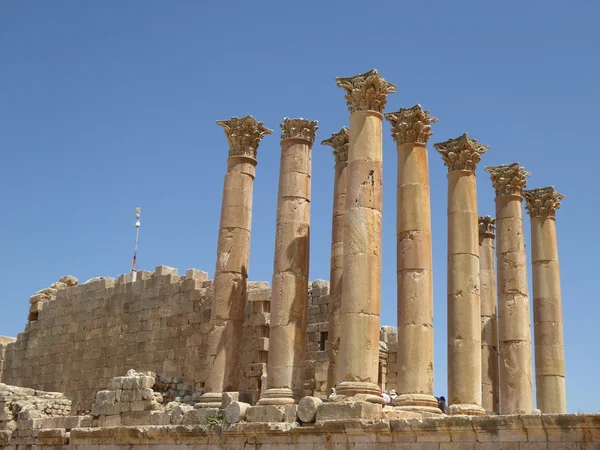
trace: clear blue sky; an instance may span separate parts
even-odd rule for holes
[[[162,264],[185,270],[193,267],[214,273],[221,195],[228,145],[215,120],[250,114],[277,132],[263,140],[258,151],[250,273],[251,280],[271,280],[279,157],[279,124],[285,116],[319,120],[318,142],[349,123],[343,91],[335,86],[335,76],[349,76],[375,68],[399,90],[388,98],[388,111],[420,103],[440,120],[430,141],[435,293],[435,393],[446,393],[446,169],[431,144],[466,133],[491,147],[477,170],[480,215],[494,214],[493,189],[483,166],[519,161],[531,174],[529,188],[553,185],[567,196],[557,216],[563,294],[569,412],[598,411],[597,379],[600,366],[595,335],[599,315],[597,263],[600,249],[593,224],[599,222],[596,141],[598,86],[599,5],[595,2],[519,1],[407,2],[256,2],[140,1],[87,2],[2,2],[0,9],[0,205],[1,334],[14,336],[25,326],[30,295],[69,273],[83,281],[96,276],[116,276],[129,270],[134,236],[134,207],[142,206],[139,268],[150,270]],[[316,144],[313,151],[313,177],[311,279],[328,279],[333,171],[332,149]],[[384,238],[382,300],[382,324],[396,324],[395,205],[396,153],[388,122],[384,126]],[[525,233],[529,241],[529,220],[526,216]]]

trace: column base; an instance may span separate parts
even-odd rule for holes
[[[260,399],[256,404],[261,406],[268,405],[282,405],[297,404],[304,395],[303,391],[298,391],[287,388],[272,388],[266,390]]]
[[[465,415],[474,416],[485,415],[487,414],[484,408],[479,405],[475,404],[456,404],[448,406],[448,415]]]
[[[349,398],[360,396],[360,400],[378,404],[385,405],[385,401],[381,395],[381,389],[377,384],[366,382],[359,382],[343,381],[336,386],[336,394],[339,396],[343,396]]]
[[[204,393],[200,398],[198,402],[193,407],[197,409],[202,408],[221,408],[222,402],[222,393]]]
[[[438,407],[438,401],[433,395],[425,394],[400,394],[393,402],[396,410],[401,411],[409,411],[441,415],[442,411]]]

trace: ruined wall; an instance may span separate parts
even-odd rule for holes
[[[0,336],[0,380],[2,379],[2,375],[4,368],[4,364],[7,345],[16,341],[16,338],[12,337],[2,336]]]
[[[123,275],[117,280],[110,278],[95,278],[81,285],[71,286],[58,282],[32,297],[32,306],[25,332],[19,333],[16,342],[6,344],[2,383],[49,391],[63,392],[72,400],[74,411],[90,410],[96,391],[107,388],[110,378],[126,373],[130,369],[154,372],[161,377],[181,377],[199,397],[205,375],[205,337],[208,331],[211,308],[212,283],[205,272],[191,269],[183,276],[177,276],[177,270],[160,265],[154,273],[141,271],[137,275],[137,281],[129,283]],[[245,369],[247,376],[254,372],[263,373],[253,365],[266,362],[265,352],[268,347],[268,336],[254,339],[256,330],[268,327],[270,291],[267,283],[249,283],[248,322],[261,325],[247,327],[244,341]],[[260,387],[260,375],[249,381],[245,387],[249,390]]]
[[[206,337],[210,326],[212,283],[205,272],[190,268],[184,276],[179,276],[176,269],[160,266],[153,272],[139,271],[135,282],[128,282],[124,275],[118,278],[96,278],[77,286],[77,279],[68,276],[30,297],[31,306],[25,331],[14,338],[0,339],[0,366],[2,383],[47,391],[64,392],[73,402],[73,410],[81,412],[90,410],[96,392],[107,387],[111,378],[125,373],[130,369],[155,372],[157,376],[155,389],[169,399],[181,397],[181,401],[195,403],[203,391],[205,372]],[[249,282],[248,287],[248,301],[244,329],[241,391],[249,392],[255,403],[266,386],[266,368],[268,357],[271,289],[268,282]],[[309,284],[307,351],[304,388],[307,395],[327,397],[329,282],[317,280]],[[395,327],[382,327],[382,342],[397,342]],[[385,379],[395,383],[395,367],[390,365],[396,354],[389,353]]]

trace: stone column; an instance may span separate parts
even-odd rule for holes
[[[475,171],[482,155],[487,151],[488,147],[471,138],[466,133],[459,137],[433,145],[441,155],[448,170],[448,251],[447,274],[448,324],[448,414],[484,415],[485,411],[481,406],[481,333],[479,275],[479,253],[477,196]]]
[[[398,160],[397,201],[397,306],[398,321],[397,388],[398,395],[394,403],[398,409],[422,411],[440,414],[434,394],[434,373],[433,369],[434,353],[432,255],[430,207],[430,194],[427,143],[432,134],[430,124],[438,121],[419,105],[384,115],[392,126],[392,135],[397,145]]]
[[[543,413],[566,413],[565,365],[564,360],[564,342],[562,318],[562,304],[556,232],[555,213],[564,197],[552,187],[523,191],[527,209],[531,217],[531,234],[532,252],[535,364],[537,408]]]
[[[311,165],[311,151],[317,128],[317,122],[303,119],[291,119],[285,118],[282,124],[280,174],[279,179],[274,266],[272,289],[270,321],[269,348],[267,370],[267,388],[258,405],[281,405],[297,403],[303,395],[307,319],[310,231]]]
[[[334,133],[329,139],[323,140],[320,144],[332,146],[335,160],[334,188],[330,272],[330,290],[328,308],[328,335],[329,347],[328,351],[329,359],[327,382],[327,392],[339,382],[339,376],[337,368],[340,342],[340,319],[342,292],[343,264],[344,219],[347,177],[346,173],[348,156],[349,136],[349,128],[343,127],[338,133]]]
[[[490,173],[493,186],[495,190],[497,242],[496,246],[497,264],[498,320],[500,396],[500,414],[529,414],[533,412],[532,366],[530,320],[529,300],[522,209],[522,191],[526,184],[526,178],[530,175],[517,163],[484,168]]]
[[[495,219],[488,216],[483,217],[479,216],[479,223],[480,284],[481,310],[481,329],[482,393],[482,407],[489,413],[499,413],[498,344],[497,317],[497,305],[495,261]]]
[[[221,407],[222,392],[239,391],[239,381],[242,374],[241,366],[242,331],[247,297],[247,285],[252,209],[253,183],[255,175],[257,149],[261,138],[273,132],[251,116],[241,118],[233,117],[229,120],[217,121],[217,124],[223,127],[229,143],[228,171],[225,176],[217,250],[217,259],[214,280],[214,295],[211,313],[211,328],[208,341],[205,393],[198,402],[204,407]]]
[[[344,270],[340,327],[344,334],[341,339],[338,365],[339,381],[336,393],[349,397],[365,393],[365,398],[375,403],[384,403],[378,383],[378,365],[380,318],[382,202],[382,111],[385,106],[387,95],[394,92],[396,87],[381,77],[375,69],[353,77],[336,79],[337,85],[346,91],[346,98],[350,112],[350,129],[347,174],[347,188],[344,221]]]

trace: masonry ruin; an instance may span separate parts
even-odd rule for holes
[[[436,119],[419,105],[384,114],[387,97],[397,89],[375,70],[338,80],[350,110],[349,125],[320,143],[333,148],[334,172],[330,281],[309,281],[311,158],[318,122],[299,118],[283,119],[273,278],[271,283],[248,281],[253,189],[259,142],[274,132],[250,116],[220,121],[229,143],[218,239],[214,281],[203,271],[191,269],[184,274],[165,266],[112,278],[95,278],[82,283],[68,275],[32,296],[26,329],[15,338],[0,337],[0,446],[12,449],[95,449],[306,448],[527,449],[600,448],[600,414],[567,414],[561,298],[555,215],[564,196],[551,187],[526,190],[528,173],[517,163],[486,168],[496,192],[496,217],[479,217],[475,171],[488,148],[466,134],[433,145],[448,169],[448,409],[443,411],[433,391],[433,280],[428,155],[427,146]],[[382,193],[382,119],[390,121],[398,155],[397,210],[397,328],[380,324]],[[522,200],[531,218],[534,339],[531,335]],[[381,393],[394,390],[398,393],[388,404]]]

